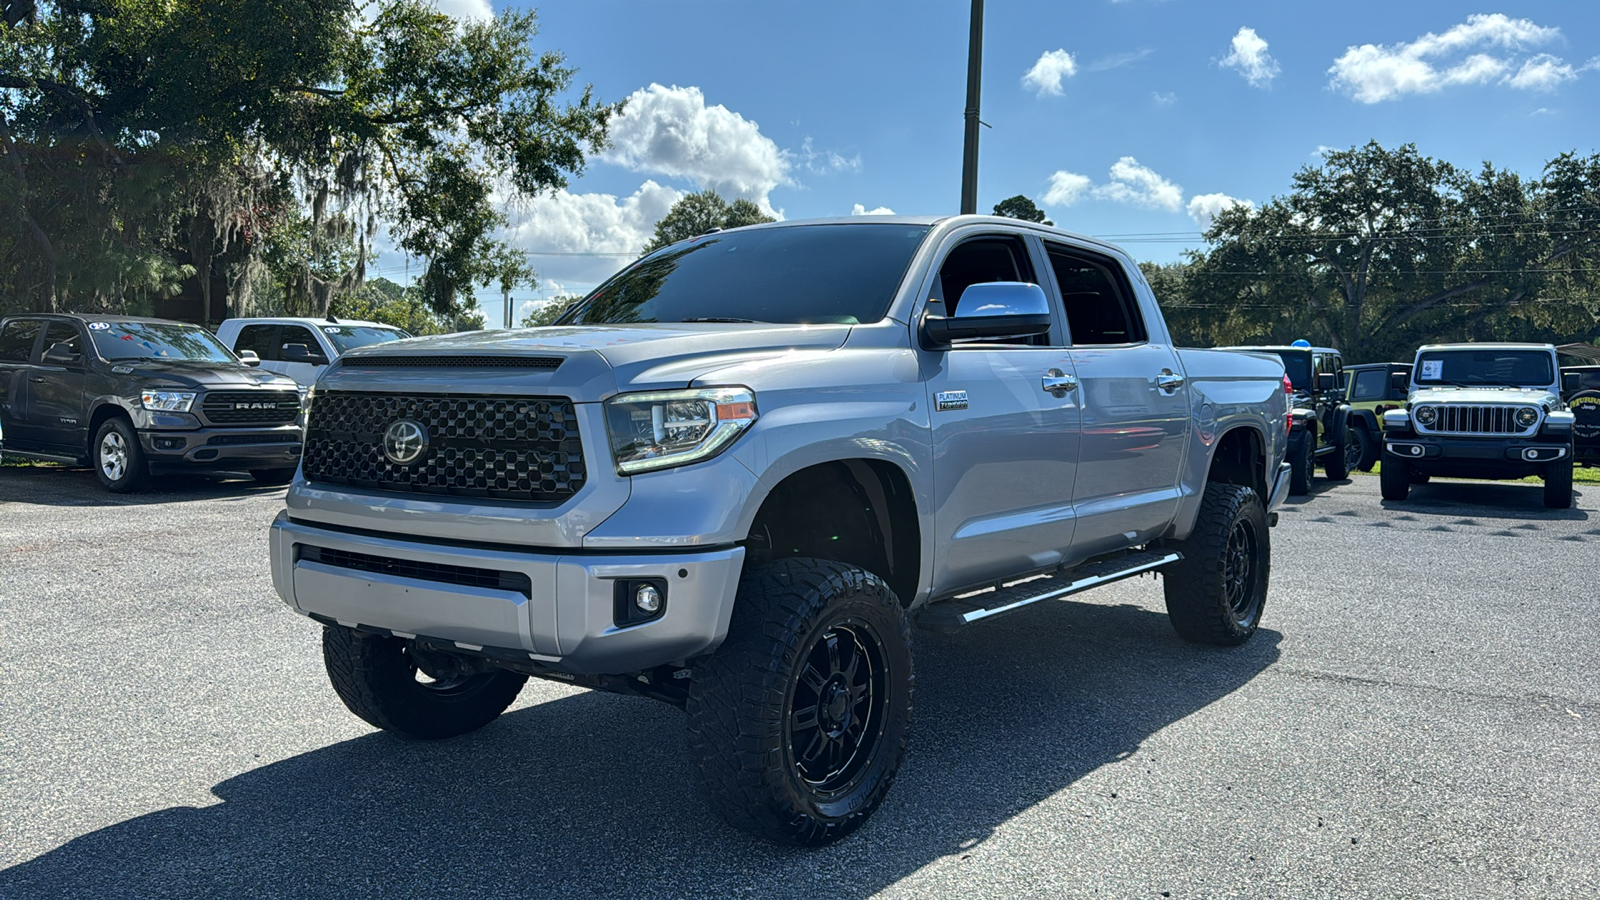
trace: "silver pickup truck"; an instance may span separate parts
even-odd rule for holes
[[[415,738],[446,738],[483,726],[508,708],[529,675],[661,699],[686,709],[692,761],[712,806],[732,824],[780,842],[823,844],[856,829],[884,798],[904,754],[912,709],[911,621],[949,629],[1140,573],[1161,572],[1170,620],[1183,639],[1236,646],[1256,631],[1269,585],[1269,524],[1287,491],[1285,373],[1277,358],[1173,347],[1152,291],[1130,259],[1113,246],[1018,220],[966,216],[789,222],[713,233],[654,252],[609,279],[550,328],[413,340],[355,350],[335,362],[312,390],[302,468],[271,531],[275,589],[293,609],[321,623],[327,674],[349,709],[372,725]]]

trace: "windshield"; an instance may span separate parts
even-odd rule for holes
[[[930,226],[878,223],[765,228],[708,235],[670,247],[636,263],[608,281],[558,321],[562,324],[601,324],[671,322],[867,323],[882,320],[916,249]]]
[[[129,322],[91,322],[88,326],[94,344],[101,357],[108,360],[145,359],[172,359],[237,364],[237,358],[209,332],[200,327],[173,323]]]
[[[1491,385],[1548,387],[1555,382],[1552,356],[1547,350],[1481,349],[1431,352],[1419,354],[1414,379],[1417,385],[1449,385],[1464,386]]]
[[[409,333],[393,328],[375,326],[321,325],[322,330],[340,354],[344,353],[354,348],[411,337]]]

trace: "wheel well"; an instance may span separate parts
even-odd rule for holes
[[[1264,454],[1261,435],[1252,428],[1240,427],[1225,433],[1219,441],[1213,455],[1207,482],[1229,483],[1252,487],[1266,504],[1268,498]]]
[[[119,417],[131,420],[125,410],[113,403],[107,402],[96,408],[92,414],[86,437],[86,444],[83,449],[86,456],[92,456],[92,450],[95,437],[100,427],[110,418]]]
[[[882,461],[857,459],[824,463],[797,471],[780,482],[764,500],[743,543],[752,562],[764,562],[791,557],[809,557],[834,560],[857,566],[883,578],[904,605],[915,598],[920,572],[920,534],[916,506],[908,477],[896,466]]]

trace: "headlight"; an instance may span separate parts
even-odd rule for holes
[[[1516,421],[1519,426],[1523,428],[1530,428],[1537,423],[1539,416],[1538,410],[1532,407],[1521,407],[1516,412]]]
[[[141,402],[143,407],[148,410],[170,412],[189,412],[196,397],[196,392],[151,391],[147,390],[141,392]]]
[[[1437,411],[1434,407],[1428,406],[1418,406],[1412,413],[1415,420],[1420,424],[1424,426],[1432,426],[1437,419]]]
[[[605,407],[612,454],[619,474],[627,475],[688,464],[713,457],[729,445],[757,419],[754,394],[745,388],[716,388],[665,391],[622,395],[605,402]]]

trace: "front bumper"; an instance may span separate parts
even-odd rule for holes
[[[1413,431],[1401,434],[1390,432],[1385,435],[1385,454],[1404,459],[1418,471],[1436,475],[1490,479],[1520,478],[1538,474],[1544,465],[1568,459],[1574,454],[1571,439],[1560,439],[1545,435],[1512,438],[1504,437],[1455,437],[1421,434]]]
[[[321,620],[388,631],[400,637],[426,637],[495,658],[522,660],[578,675],[631,673],[691,658],[713,650],[725,638],[744,557],[741,546],[698,551],[610,553],[545,552],[446,545],[332,529],[294,521],[283,511],[271,527],[271,565],[274,588],[295,611]],[[664,609],[656,619],[624,627],[616,625],[615,599],[618,580],[647,579],[666,585]]]
[[[302,448],[302,430],[297,424],[265,428],[202,428],[190,430],[139,430],[139,439],[146,458],[154,468],[168,470],[202,468],[263,469],[294,468],[299,464]]]

